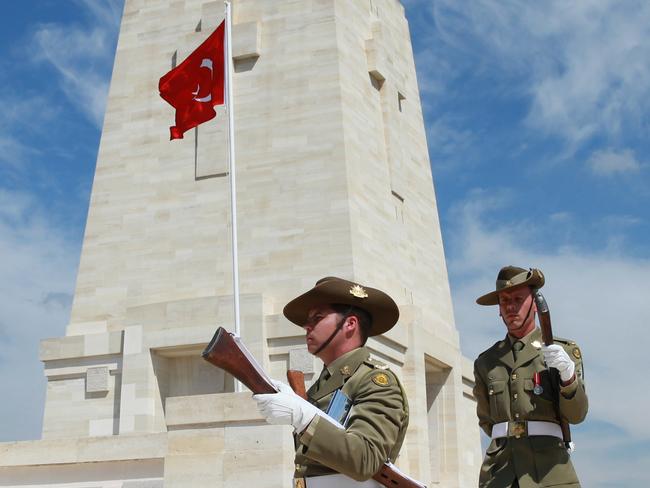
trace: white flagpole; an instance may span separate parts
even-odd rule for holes
[[[226,12],[226,55],[225,64],[226,98],[228,111],[229,127],[229,166],[231,198],[232,246],[232,261],[235,329],[235,333],[238,338],[241,334],[240,325],[239,278],[238,263],[237,226],[236,191],[235,148],[234,109],[232,83],[232,75],[233,69],[232,62],[232,20],[231,3],[225,0]]]

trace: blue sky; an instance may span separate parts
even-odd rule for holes
[[[649,485],[650,474],[639,468],[650,462],[650,426],[645,411],[650,403],[645,354],[650,334],[645,326],[650,309],[646,298],[650,273],[648,205],[650,201],[650,92],[650,2],[627,0],[540,1],[465,0],[405,0],[415,55],[458,329],[464,354],[472,359],[505,333],[494,308],[475,306],[475,297],[492,288],[497,269],[505,264],[541,267],[547,276],[546,296],[553,314],[555,333],[577,340],[583,350],[590,405],[588,420],[573,430],[578,447],[574,460],[585,487],[635,487]],[[0,416],[16,421],[0,423],[0,441],[39,438],[44,382],[37,349],[40,338],[63,336],[69,313],[123,0],[25,0],[4,5],[0,33],[0,190],[0,388],[11,391],[0,404]]]

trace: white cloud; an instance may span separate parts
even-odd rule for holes
[[[0,297],[0,389],[11,392],[0,404],[0,418],[9,418],[15,421],[0,423],[0,441],[40,437],[40,428],[44,398],[45,383],[41,364],[38,359],[38,343],[41,338],[61,336],[68,319],[78,255],[78,246],[69,241],[64,231],[55,227],[48,217],[46,209],[40,208],[31,195],[0,189]]]
[[[121,17],[124,0],[75,0],[80,6],[87,9],[96,20],[99,23],[107,25],[119,25],[120,19]]]
[[[643,116],[650,108],[650,3],[641,1],[617,2],[613,0],[591,0],[580,2],[567,2],[563,0],[514,2],[436,0],[430,3],[439,33],[446,49],[462,54],[473,62],[475,70],[496,70],[517,75],[509,81],[520,80],[508,88],[511,94],[527,93],[531,101],[527,121],[531,128],[563,138],[574,150],[593,137],[600,135],[615,139],[628,129],[641,130]]]
[[[6,93],[0,96],[0,106],[4,107],[0,114],[0,162],[5,168],[15,172],[23,170],[31,157],[39,153],[36,144],[30,144],[26,142],[37,136],[40,130],[45,127],[49,129],[51,122],[56,114],[56,110],[48,105],[46,98],[39,96],[26,99]]]
[[[427,141],[432,158],[432,165],[439,171],[444,170],[448,171],[456,169],[461,164],[466,168],[471,162],[466,159],[460,161],[458,157],[459,153],[466,154],[470,154],[472,146],[476,141],[476,136],[471,130],[459,128],[459,129],[454,128],[463,125],[457,121],[450,120],[449,116],[442,116],[432,123],[427,125]]]
[[[111,0],[107,2],[99,2],[87,0],[81,0],[79,3],[88,8],[94,21],[88,26],[49,24],[42,26],[35,32],[31,55],[36,59],[47,62],[57,71],[61,78],[61,87],[67,98],[93,121],[97,127],[101,126],[103,118],[109,82],[106,78],[105,70],[112,64],[114,51],[115,35],[120,19],[122,0]]]
[[[615,174],[634,173],[638,172],[641,168],[641,164],[636,159],[634,153],[630,150],[624,150],[619,152],[611,150],[601,150],[593,152],[587,163],[588,167],[597,175],[602,176],[607,176]]]
[[[12,170],[18,170],[26,159],[27,154],[30,152],[30,148],[23,144],[15,138],[7,135],[0,135],[0,164],[7,166]]]

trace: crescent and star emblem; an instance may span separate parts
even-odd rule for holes
[[[212,97],[211,91],[200,97],[201,85],[200,81],[197,85],[196,91],[192,92],[193,100],[199,102],[207,102],[211,101]],[[212,60],[208,58],[204,58],[201,63],[200,68],[207,68],[209,71],[209,82],[205,84],[210,87],[213,76],[213,64]],[[203,74],[201,78],[205,78]]]

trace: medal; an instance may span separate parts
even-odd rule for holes
[[[539,372],[535,372],[534,375],[534,379],[533,377],[534,384],[533,393],[537,395],[541,395],[544,391],[542,386],[541,385],[541,377]]]

